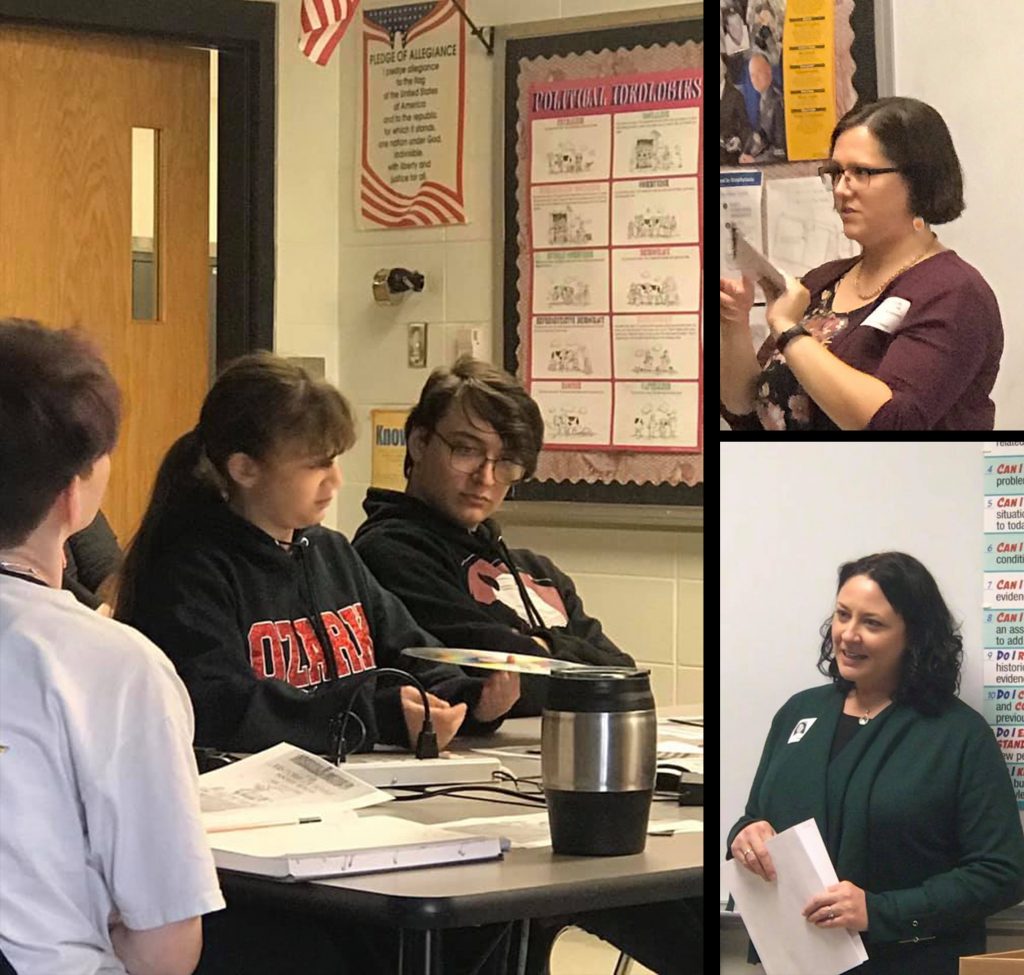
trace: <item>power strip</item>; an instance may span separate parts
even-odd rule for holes
[[[370,784],[382,788],[410,785],[427,785],[490,782],[493,772],[501,768],[497,758],[452,756],[429,759],[418,759],[412,756],[387,759],[375,759],[371,756],[355,755],[349,757],[343,766],[344,770]]]

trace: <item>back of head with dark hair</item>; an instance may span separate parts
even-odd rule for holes
[[[519,381],[512,375],[488,363],[462,355],[451,368],[439,367],[432,372],[423,388],[418,402],[410,413],[405,426],[406,445],[415,428],[432,432],[453,405],[458,405],[470,416],[490,424],[501,439],[506,451],[526,468],[525,476],[530,477],[536,470],[537,458],[543,442],[543,420],[537,405]],[[407,447],[403,469],[407,478],[414,465]]]
[[[906,629],[906,646],[902,659],[900,680],[893,699],[909,705],[926,714],[938,713],[950,703],[959,690],[962,643],[959,628],[944,600],[933,576],[916,558],[901,552],[885,552],[863,557],[839,567],[837,591],[853,576],[866,576],[877,584],[892,607],[903,619]],[[822,641],[817,669],[845,691],[852,689],[853,684],[840,676],[832,645],[831,614],[821,627]]]
[[[0,547],[18,546],[41,523],[59,495],[77,475],[87,473],[98,459],[111,451],[116,443],[120,420],[120,394],[109,369],[93,344],[79,330],[52,330],[27,319],[0,319]]]
[[[909,188],[910,207],[914,215],[919,216],[928,224],[942,224],[955,220],[965,210],[962,169],[947,126],[940,114],[932,107],[918,100],[904,97],[889,97],[855,107],[838,122],[831,136],[830,155],[834,150],[838,137],[848,129],[863,125],[875,136],[886,156],[901,173]]]
[[[299,450],[311,456],[326,458],[345,452],[355,441],[354,421],[347,401],[333,385],[313,378],[299,366],[263,350],[240,358],[227,365],[205,398],[197,427],[179,438],[166,455],[157,474],[153,492],[139,530],[128,549],[118,585],[117,618],[131,619],[138,573],[181,521],[188,519],[196,506],[231,494],[233,487],[228,471],[228,459],[238,452],[263,462],[282,450]]]

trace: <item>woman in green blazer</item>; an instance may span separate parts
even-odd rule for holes
[[[833,683],[797,693],[775,715],[743,816],[729,833],[729,854],[770,883],[776,876],[764,840],[813,816],[842,881],[813,897],[803,911],[809,923],[861,932],[870,960],[853,971],[861,975],[957,975],[959,956],[985,952],[985,918],[1024,899],[1024,838],[1007,767],[985,719],[957,698],[963,641],[931,573],[913,557],[891,551],[841,565],[835,611],[823,626],[819,668]]]

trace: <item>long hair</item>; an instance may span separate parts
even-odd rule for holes
[[[159,468],[151,497],[139,529],[127,551],[119,580],[116,616],[130,621],[134,609],[137,583],[141,571],[179,527],[185,526],[198,507],[230,496],[234,489],[228,470],[228,459],[239,451],[261,462],[286,444],[296,444],[315,456],[332,457],[350,448],[356,439],[350,405],[336,388],[324,381],[313,379],[304,369],[271,353],[259,352],[241,357],[228,365],[207,394],[197,427],[179,438],[170,448]]]
[[[892,700],[911,706],[924,714],[938,714],[950,704],[959,691],[963,643],[959,628],[944,600],[933,576],[918,560],[902,552],[885,552],[867,556],[841,565],[839,569],[837,591],[852,577],[862,575],[875,581],[893,608],[903,619],[906,629],[906,647],[902,656],[900,679]],[[832,614],[822,624],[818,670],[846,693],[855,685],[841,677],[835,658],[831,634]]]

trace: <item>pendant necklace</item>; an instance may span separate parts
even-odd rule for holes
[[[863,714],[858,720],[858,724],[862,726],[866,725],[871,719],[872,721],[871,712],[873,710],[877,710],[877,705],[875,709],[865,709]]]

